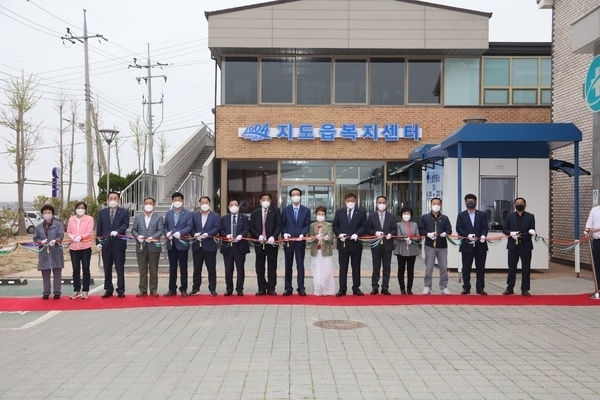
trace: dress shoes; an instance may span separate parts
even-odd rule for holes
[[[268,290],[267,293],[270,296],[276,296],[277,294],[275,290]]]
[[[378,290],[375,290],[375,289],[371,291],[370,294],[371,295],[375,295],[379,294]],[[355,291],[354,293],[356,293]]]
[[[470,290],[466,290],[466,289],[464,290],[459,294],[464,295],[469,295],[471,293]]]
[[[520,293],[524,296],[527,297],[531,297],[531,295],[528,290],[524,290]]]
[[[217,296],[217,292],[215,291],[210,291],[210,295],[211,297],[215,297]]]
[[[112,297],[113,295],[113,293],[111,292],[105,291],[101,297],[104,298]]]
[[[401,295],[407,295],[407,291],[405,289],[401,289]]]
[[[305,290],[298,290],[298,295],[302,297],[305,297],[306,295],[306,294]]]
[[[232,292],[230,291],[226,291],[228,292],[224,293],[224,297],[225,296],[227,297],[232,296]]]
[[[169,297],[176,296],[176,292],[172,291],[170,291],[166,292],[163,296],[165,297]]]
[[[121,298],[125,298],[125,293],[118,293],[118,297]]]
[[[509,289],[507,288],[503,293],[503,295],[510,295],[514,294],[514,293],[513,289]]]
[[[285,297],[293,295],[292,294],[292,290],[285,290],[282,295]]]
[[[340,291],[338,291],[335,296],[338,297],[346,296],[346,292]]]
[[[364,296],[364,294],[360,289],[356,289],[358,290],[353,291],[353,295],[358,296]]]
[[[48,300],[49,299],[49,295],[43,295],[42,298],[44,300]]]
[[[61,296],[60,294],[55,294],[53,297],[54,300],[59,300]]]
[[[189,296],[188,292],[184,290],[181,290],[180,293],[183,298],[184,296],[184,298]]]
[[[408,295],[413,295],[413,293],[411,289],[408,289],[407,292]]]
[[[138,298],[145,297],[147,296],[147,293],[145,292],[140,292],[136,294],[137,299]]]
[[[489,294],[486,292],[482,289],[483,290],[477,290],[476,293],[480,295],[486,296]]]
[[[260,290],[254,295],[258,296],[262,296],[266,295],[266,291],[264,290]]]
[[[386,295],[391,295],[391,291],[390,293],[388,289],[383,289],[381,292],[381,294]]]
[[[200,292],[199,291],[198,289],[194,289],[188,294],[192,296],[194,295],[196,295]]]
[[[151,292],[150,295],[152,297],[159,297],[159,294],[156,292]]]
[[[238,291],[237,294],[237,296],[244,296],[244,295],[243,291]]]

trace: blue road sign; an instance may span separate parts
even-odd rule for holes
[[[589,67],[585,83],[585,90],[586,100],[588,105],[592,112],[600,112],[600,56],[596,56],[592,61]]]

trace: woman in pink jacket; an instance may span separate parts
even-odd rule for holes
[[[73,280],[74,292],[70,297],[72,300],[78,298],[87,299],[89,290],[90,280],[90,265],[92,250],[92,246],[94,243],[93,233],[94,225],[94,219],[90,216],[86,214],[87,210],[87,204],[81,201],[76,204],[76,215],[69,218],[67,229],[67,237],[71,239],[70,254],[73,270]],[[80,278],[81,267],[83,270],[83,285]]]

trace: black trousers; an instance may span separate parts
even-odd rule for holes
[[[255,266],[257,277],[258,291],[275,291],[277,280],[277,268],[278,246],[275,246],[264,243],[264,250],[262,244],[257,245],[255,248],[256,257]],[[265,280],[265,262],[267,265],[267,277]]]
[[[85,292],[89,292],[90,280],[90,267],[92,248],[80,250],[69,250],[70,254],[73,271],[73,284],[75,292],[83,291]],[[83,271],[83,285],[81,279],[81,271]]]
[[[282,246],[284,246],[285,268],[285,290],[293,291],[292,281],[293,271],[293,264],[294,258],[296,259],[297,273],[297,290],[305,290],[305,268],[304,263],[306,247],[306,241],[289,241]]]
[[[338,248],[338,257],[340,270],[339,281],[339,291],[345,293],[347,290],[347,278],[349,261],[351,263],[352,275],[352,279],[353,283],[352,288],[353,292],[354,292],[360,289],[361,281],[360,269],[361,267],[362,249],[350,251],[343,247]]]
[[[383,275],[382,282],[381,286],[382,290],[389,290],[389,284],[391,268],[392,250],[385,250],[383,245],[379,245],[372,249],[371,248],[372,256],[372,261],[373,265],[372,276],[371,281],[373,290],[379,290],[379,285],[380,273],[382,269]]]
[[[508,250],[508,266],[507,289],[514,289],[516,281],[517,267],[519,259],[521,260],[522,274],[521,291],[530,290],[530,270],[531,266],[532,250],[528,249],[521,245],[517,245],[515,250]]]
[[[416,256],[407,256],[397,255],[398,265],[398,279],[399,285],[401,290],[412,290],[414,279],[414,269],[416,258]],[[407,276],[406,287],[405,286],[404,276],[406,271]]]
[[[113,293],[114,289],[112,281],[112,268],[114,264],[117,277],[117,287],[116,289],[117,293],[125,293],[124,265],[125,261],[125,249],[117,250],[111,247],[107,249],[103,248],[102,253],[103,266],[105,279],[104,284],[104,289],[106,292]]]
[[[484,290],[485,284],[485,264],[487,256],[487,251],[474,251],[472,252],[462,252],[462,269],[463,289],[469,291],[471,288],[471,273],[473,261],[475,261],[476,279],[476,290],[480,291]]]
[[[188,287],[188,266],[189,250],[179,250],[175,248],[170,249],[172,250],[168,250],[169,268],[169,292],[177,292],[177,278],[178,266],[180,271],[180,281],[181,285],[179,289],[182,291],[187,291]]]
[[[237,293],[243,293],[245,278],[245,266],[246,254],[234,247],[227,250],[227,252],[223,254],[225,274],[226,291],[232,293],[234,288],[233,285],[233,280],[234,264],[237,273],[235,289]]]
[[[200,248],[192,252],[193,258],[193,283],[192,290],[199,290],[202,282],[202,272],[203,264],[206,263],[209,284],[208,285],[209,292],[212,292],[216,290],[216,252],[209,252]]]
[[[600,239],[593,239],[592,244],[592,254],[595,272],[596,278],[596,282],[598,290],[600,290]]]

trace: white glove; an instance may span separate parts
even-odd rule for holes
[[[137,238],[138,242],[142,243],[144,241],[145,237],[143,235],[139,235]]]
[[[166,235],[167,239],[168,239],[170,240],[172,236],[172,232],[170,230],[169,233],[168,231]]]
[[[52,247],[53,246],[56,244],[56,240],[53,240],[49,242],[48,245]]]
[[[242,240],[242,236],[241,234],[237,236],[234,241],[236,242],[240,242],[238,241]]]
[[[195,233],[194,236],[196,239],[199,235],[200,237],[200,233]]]
[[[586,228],[585,232],[584,230],[584,235],[587,236],[589,236],[591,234],[589,230]]]
[[[228,234],[227,236],[226,234],[226,238],[231,239],[233,238],[233,235],[232,234]]]
[[[323,237],[320,233],[316,235],[316,239],[319,241],[323,239]]]
[[[486,239],[485,235],[481,235],[480,238],[480,242],[483,243],[487,240]]]
[[[534,229],[530,229],[528,232],[529,234],[533,236],[536,235],[536,231]]]
[[[99,251],[103,250],[102,249],[102,244],[97,244],[96,246]]]
[[[153,237],[149,237],[145,239],[146,243],[151,243],[154,239]]]
[[[174,233],[173,236],[174,237],[178,239],[182,236],[181,235],[179,231],[178,231]]]
[[[354,241],[356,241],[358,239],[358,235],[356,234],[352,234],[350,239]]]
[[[346,234],[342,233],[341,235],[340,233],[338,237],[343,243],[346,239]]]
[[[407,244],[411,244],[412,242],[411,238],[410,237],[406,237],[405,240]]]
[[[325,241],[329,241],[330,240],[330,236],[329,235],[325,235],[324,238]]]
[[[375,236],[380,237],[384,236],[383,235],[383,232],[381,231],[377,231],[376,233],[375,231]]]
[[[300,241],[302,241],[304,237],[302,234],[300,234],[297,240]]]
[[[208,233],[204,233],[200,235],[201,240],[202,239],[205,239],[209,236]]]
[[[49,242],[47,241],[49,240],[45,239],[41,241],[40,244],[45,245]]]
[[[476,239],[475,234],[470,234],[467,236],[468,240],[473,241]]]
[[[73,239],[73,240],[75,243],[79,243],[82,239],[82,237],[80,236],[78,236]]]
[[[264,242],[265,241],[265,237],[262,235],[260,235],[258,239],[260,242]]]
[[[283,236],[283,238],[287,240],[288,239],[292,236],[288,233],[284,233]]]
[[[427,237],[431,239],[434,239],[435,237],[435,233],[433,232],[429,232],[428,234],[427,232]]]
[[[118,235],[118,232],[116,231],[111,231],[110,236],[114,237]]]
[[[386,239],[389,240],[392,238],[391,232],[390,234],[389,232],[386,236]]]
[[[519,232],[517,231],[511,231],[510,234],[511,237],[516,240],[518,237]]]
[[[273,236],[272,236],[268,238],[267,243],[270,244],[274,244],[275,240]]]
[[[75,236],[72,234],[68,234],[68,237],[72,240],[74,240]]]
[[[447,236],[446,232],[442,232],[440,235],[440,237],[441,237],[443,238]]]

